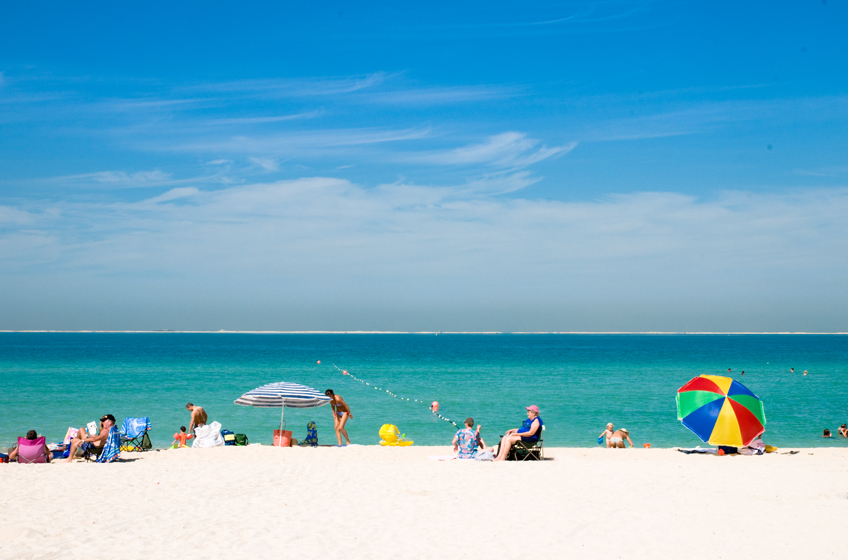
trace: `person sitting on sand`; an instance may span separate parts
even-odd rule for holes
[[[472,459],[476,456],[478,448],[485,448],[485,444],[479,434],[480,426],[478,426],[477,431],[473,431],[474,422],[473,418],[469,417],[464,422],[465,427],[457,431],[452,441],[453,449],[456,454],[456,459]]]
[[[608,423],[605,430],[598,436],[598,442],[600,443],[606,440],[606,447],[610,448],[609,438],[613,436],[614,432],[614,427],[613,423]]]
[[[848,437],[848,424],[844,424],[839,427],[838,430],[838,434],[843,437]]]
[[[172,442],[172,446],[177,445],[177,447],[182,448],[186,447],[187,440],[193,439],[195,437],[194,434],[187,433],[187,430],[185,426],[181,426],[180,431],[174,434],[174,441]]]
[[[195,428],[205,426],[207,423],[208,417],[206,412],[202,407],[193,405],[190,401],[186,406],[186,409],[190,411],[191,415],[190,420],[190,424],[188,430],[188,434],[193,434]]]
[[[624,441],[625,440],[630,443],[631,449],[634,445],[629,435],[629,431],[624,428],[620,428],[619,430],[615,431],[612,435],[608,440],[608,448],[626,448]]]
[[[15,461],[17,458],[19,450],[17,446],[9,451],[8,457],[10,462]],[[35,430],[29,430],[26,435],[26,440],[36,440],[39,436]],[[52,458],[52,454],[47,447],[46,443],[44,446],[43,452],[47,462],[50,462]]]
[[[825,438],[831,438],[832,436],[832,435],[829,429],[828,430],[827,428],[823,430],[823,434],[822,437]]]
[[[77,434],[70,442],[68,459],[64,462],[71,463],[74,459],[77,448],[85,452],[103,448],[108,438],[110,430],[116,423],[115,417],[110,414],[106,414],[100,420],[100,430],[98,434],[89,436],[85,436],[86,431],[85,428],[80,428]]]
[[[330,388],[324,392],[331,400],[330,402],[333,414],[335,432],[337,437],[338,445],[341,446],[342,435],[343,435],[347,445],[350,445],[350,440],[345,428],[345,425],[348,419],[352,419],[352,414],[348,405],[340,395],[336,395]]]
[[[500,443],[495,461],[504,461],[513,445],[518,441],[534,443],[540,439],[543,422],[539,415],[539,407],[534,405],[526,407],[528,417],[523,423],[521,428],[517,429],[511,429],[507,431]]]

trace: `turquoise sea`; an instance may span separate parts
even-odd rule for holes
[[[448,445],[456,428],[433,415],[426,406],[434,399],[441,404],[440,413],[458,423],[470,415],[483,427],[483,435],[493,444],[505,429],[518,426],[525,417],[524,406],[537,403],[546,422],[546,445],[592,447],[607,421],[629,429],[636,445],[649,442],[655,447],[692,446],[702,443],[676,420],[675,393],[688,379],[701,374],[731,374],[763,399],[768,421],[765,442],[779,446],[848,446],[845,438],[822,439],[823,427],[833,430],[848,420],[848,335],[723,335],[337,334],[25,333],[0,333],[0,449],[33,428],[52,441],[60,440],[69,426],[81,426],[109,412],[118,417],[151,416],[153,442],[158,448],[168,445],[179,426],[188,424],[187,401],[201,405],[226,428],[249,436],[251,442],[270,444],[273,430],[279,424],[279,411],[236,406],[232,402],[243,393],[267,382],[290,381],[323,390],[332,388],[349,402],[355,417],[347,424],[353,443],[376,444],[380,425],[391,422],[419,445]],[[286,424],[298,439],[304,436],[307,421],[316,420],[321,444],[335,443],[329,406],[310,410],[286,410]],[[333,364],[372,384],[367,386],[341,374]]]

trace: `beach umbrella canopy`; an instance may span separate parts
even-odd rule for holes
[[[283,416],[285,408],[313,408],[325,405],[330,402],[330,398],[324,394],[312,388],[294,383],[282,382],[277,382],[264,385],[247,392],[234,401],[235,404],[260,408],[281,408],[281,431],[283,423]]]
[[[713,445],[724,445],[738,447],[746,446],[765,431],[766,421],[762,402],[756,395],[739,382],[727,377],[707,375],[703,375],[693,379],[679,389],[676,397],[678,417],[680,421],[703,441]]]

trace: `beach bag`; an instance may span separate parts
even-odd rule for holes
[[[235,445],[240,446],[247,446],[248,444],[248,436],[245,434],[235,434]]]
[[[195,439],[192,448],[199,448],[223,446],[224,442],[223,438],[220,433],[221,429],[221,424],[216,421],[204,426],[195,427]]]
[[[236,445],[236,440],[235,435],[232,431],[228,430],[221,430],[221,434],[224,440],[224,446],[232,446]]]

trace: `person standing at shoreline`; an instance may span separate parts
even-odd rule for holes
[[[333,390],[329,389],[324,392],[331,400],[330,402],[333,414],[335,432],[337,437],[338,445],[342,447],[342,435],[343,435],[347,446],[351,444],[345,425],[348,419],[352,419],[352,414],[348,405],[340,395],[336,395]]]
[[[611,447],[609,440],[613,435],[615,431],[613,423],[608,423],[605,430],[598,436],[598,444],[606,442],[606,447]]]
[[[202,407],[193,405],[190,401],[186,406],[186,409],[190,411],[191,415],[189,427],[187,431],[188,434],[193,434],[195,428],[205,426],[209,417],[206,412]]]

